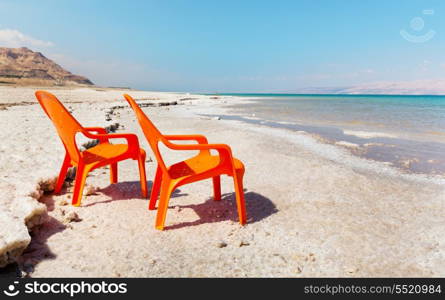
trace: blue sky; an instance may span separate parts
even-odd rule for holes
[[[279,1],[200,1],[196,0],[128,1],[98,1],[0,0],[0,46],[25,46],[40,51],[72,72],[87,76],[97,84],[107,86],[129,86],[137,88],[156,90],[203,92],[284,92],[306,87],[339,87],[378,82],[445,79],[445,0],[358,1],[346,0]],[[435,36],[422,43],[411,43],[400,35],[402,29],[415,38],[425,36],[433,29]]]

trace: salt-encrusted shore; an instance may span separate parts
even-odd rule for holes
[[[0,123],[3,129],[0,135],[2,142],[0,146],[0,190],[2,194],[0,201],[0,268],[18,260],[22,252],[29,244],[31,240],[28,230],[32,230],[34,226],[41,224],[48,208],[36,200],[40,199],[43,193],[52,191],[60,164],[59,157],[63,152],[59,144],[54,130],[35,99],[34,92],[39,88],[25,87],[2,87],[0,89]],[[124,91],[120,90],[94,88],[74,89],[66,88],[50,90],[69,106],[74,102],[81,102],[85,103],[102,102],[99,106],[101,110],[100,119],[96,120],[97,116],[91,116],[91,122],[96,122],[105,127],[110,125],[109,118],[102,111],[111,107],[109,100],[118,100]],[[140,98],[148,97],[152,100],[149,104],[172,104],[180,96],[164,94],[159,98],[157,93],[134,92],[135,96],[140,94]],[[118,101],[116,105],[125,104]]]
[[[246,164],[245,191],[249,224],[243,227],[238,225],[231,178],[222,178],[223,201],[213,202],[211,180],[182,187],[173,194],[167,217],[166,230],[161,232],[154,229],[155,211],[147,211],[147,200],[140,198],[137,163],[131,160],[119,164],[119,184],[109,185],[109,169],[95,170],[87,179],[88,188],[81,207],[70,207],[70,186],[59,197],[51,194],[41,196],[43,190],[50,190],[63,158],[63,148],[52,125],[36,102],[33,88],[0,87],[0,104],[19,104],[0,111],[0,121],[2,126],[0,152],[1,222],[6,232],[0,234],[7,246],[14,237],[20,245],[10,258],[18,261],[23,274],[36,277],[93,276],[119,277],[134,276],[148,277],[177,276],[219,277],[238,276],[445,276],[445,240],[443,236],[445,191],[444,179],[403,174],[383,164],[354,157],[342,148],[324,144],[307,134],[204,116],[224,114],[224,106],[241,100],[230,96],[216,99],[206,96],[107,89],[51,89],[66,105],[84,126],[104,126],[120,123],[118,131],[137,133],[144,148],[151,153],[134,117],[121,95],[127,92],[145,104],[144,109],[163,133],[174,134],[205,134],[210,142],[231,144],[233,153]],[[147,159],[147,172],[150,187],[156,165],[152,159]],[[184,153],[165,152],[171,162],[184,158]],[[31,243],[26,224],[28,220],[33,236]],[[159,102],[179,105],[146,106]],[[27,210],[21,208],[23,203],[35,203]],[[47,208],[48,213],[43,222],[41,216]],[[19,252],[25,248],[24,254],[17,259]],[[46,205],[38,205],[37,198]]]

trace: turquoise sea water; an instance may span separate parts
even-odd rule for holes
[[[255,119],[265,125],[305,131],[319,136],[331,143],[339,143],[346,142],[352,144],[348,149],[355,154],[371,159],[388,162],[407,171],[422,173],[445,174],[445,96],[407,96],[385,95],[306,95],[284,94],[229,94],[236,96],[241,96],[250,99],[244,104],[238,105],[235,111],[240,112],[245,121],[251,122]]]

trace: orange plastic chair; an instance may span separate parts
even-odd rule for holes
[[[110,165],[110,180],[112,184],[118,182],[118,172],[117,163],[130,158],[138,161],[142,194],[145,199],[148,195],[145,168],[145,160],[146,154],[144,150],[140,148],[137,136],[133,134],[108,134],[104,128],[98,127],[82,127],[79,123],[56,97],[50,93],[43,91],[37,91],[35,95],[43,109],[54,125],[63,143],[66,153],[56,184],[54,192],[58,194],[61,190],[69,167],[73,166],[77,166],[75,181],[74,191],[72,199],[72,205],[76,206],[80,206],[85,182],[88,173],[94,169],[108,165]],[[75,137],[77,133],[81,133],[91,139],[98,139],[100,144],[81,152],[77,148]],[[127,140],[127,144],[110,144],[108,139],[123,138]],[[90,133],[95,131],[97,134]]]
[[[243,226],[246,222],[246,213],[243,188],[243,177],[245,169],[243,163],[232,156],[231,148],[227,145],[223,144],[208,144],[206,137],[199,135],[162,135],[140,108],[130,95],[123,95],[134,111],[145,136],[147,139],[155,155],[158,164],[149,202],[149,209],[154,210],[156,205],[157,199],[160,193],[159,205],[155,225],[156,229],[163,230],[165,222],[169,199],[173,191],[179,186],[210,178],[213,180],[214,200],[221,200],[220,175],[224,174],[233,177],[234,181],[239,220]],[[200,150],[199,154],[191,158],[167,167],[164,162],[158,147],[160,141],[170,149],[177,150]],[[193,140],[199,143],[183,145],[171,143],[170,140]],[[219,155],[211,155],[210,150],[217,150]]]

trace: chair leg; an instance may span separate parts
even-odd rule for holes
[[[212,178],[213,183],[214,199],[216,201],[222,200],[221,199],[221,189],[220,176],[216,176]]]
[[[169,179],[164,177],[162,180],[161,192],[159,202],[158,210],[157,212],[155,228],[159,230],[163,230],[165,222],[167,210],[168,210],[168,205],[171,194],[173,191],[173,185],[172,185],[170,180]]]
[[[145,154],[141,154],[139,158],[138,159],[138,163],[140,178],[141,190],[143,199],[148,197],[147,184],[146,176],[145,163]]]
[[[83,195],[83,190],[87,175],[89,171],[89,169],[84,166],[84,165],[80,163],[77,167],[76,174],[72,203],[73,206],[80,206],[82,197]]]
[[[58,178],[56,184],[54,192],[57,194],[59,194],[63,186],[66,176],[68,169],[71,165],[71,160],[68,154],[69,153],[66,153],[62,166],[60,170]]]
[[[243,180],[244,170],[239,170],[241,171],[237,171],[233,178],[235,187],[236,199],[237,206],[240,225],[245,225],[247,220],[246,213],[244,196],[243,185]]]
[[[110,164],[110,183],[113,184],[118,182],[118,169],[117,162],[115,163]]]
[[[160,190],[162,181],[162,170],[158,164],[157,168],[155,178],[152,186],[150,199],[149,204],[149,210],[155,210],[156,206],[157,199],[159,195]]]

